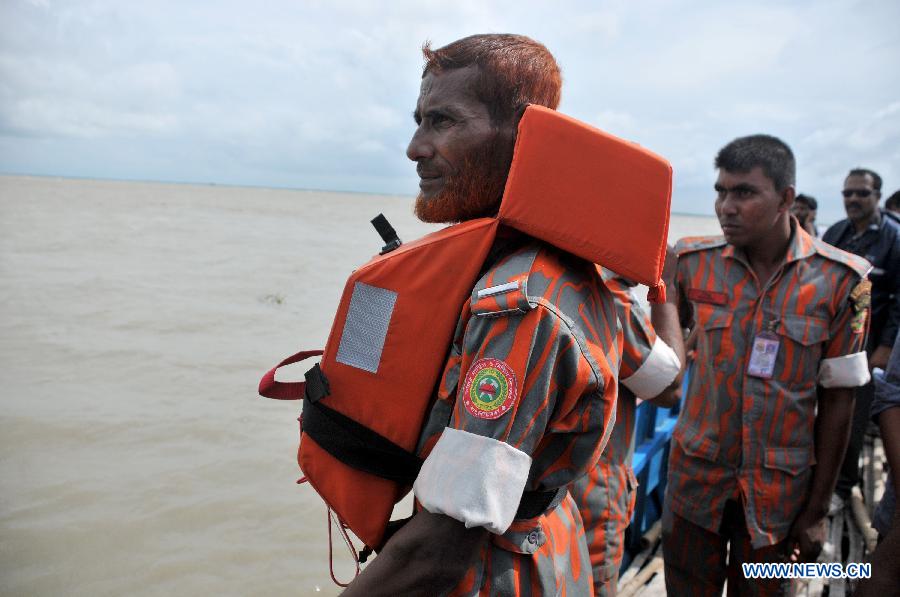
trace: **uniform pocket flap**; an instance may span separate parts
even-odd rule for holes
[[[797,475],[816,463],[812,447],[800,447],[798,448],[767,448],[765,452],[765,467],[771,469],[780,470],[792,475]]]
[[[698,323],[702,325],[705,330],[727,328],[731,326],[733,318],[733,312],[723,307],[717,307],[710,305],[700,304],[696,306]]]
[[[808,346],[824,342],[828,336],[828,324],[825,320],[814,317],[795,315],[784,315],[779,324],[778,329],[779,333],[805,346]]]
[[[684,450],[688,455],[704,459],[710,461],[714,461],[718,458],[719,444],[705,437],[693,427],[685,427],[684,431],[678,433],[677,427],[674,435]]]

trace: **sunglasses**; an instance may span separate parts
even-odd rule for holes
[[[872,191],[868,189],[846,189],[842,191],[843,198],[849,198],[855,195],[862,198],[868,198],[872,193]]]

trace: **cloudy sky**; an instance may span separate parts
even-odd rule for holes
[[[820,199],[820,220],[832,221],[843,215],[838,192],[847,169],[861,164],[881,172],[888,193],[900,187],[900,6],[896,0],[763,2],[673,2],[658,0],[545,2],[466,0],[409,2],[286,0],[229,1],[0,0],[0,172],[148,180],[181,181],[413,194],[418,181],[404,151],[414,126],[410,115],[417,95],[422,43],[428,38],[437,46],[475,32],[522,32],[547,44],[565,71],[562,111],[651,148],[672,160],[676,172],[675,211],[711,214],[714,153],[734,136],[759,132],[777,134],[792,146],[798,158],[798,188]]]

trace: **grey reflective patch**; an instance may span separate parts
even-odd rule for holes
[[[396,292],[357,282],[354,287],[336,358],[337,362],[371,372],[377,373],[389,324],[397,297]]]

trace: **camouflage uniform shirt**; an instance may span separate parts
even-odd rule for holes
[[[595,464],[614,421],[618,363],[616,317],[612,299],[594,265],[545,245],[529,241],[493,264],[477,284],[461,316],[435,404],[422,434],[419,453],[426,459],[413,489],[418,502],[428,511],[453,517],[469,527],[481,526],[492,532],[479,557],[451,595],[586,595],[591,593],[591,572],[580,515],[565,487]],[[524,491],[558,491],[544,513],[532,519],[513,520],[522,495]]]
[[[870,378],[865,354],[867,282],[861,282],[869,269],[868,262],[810,236],[794,224],[785,262],[762,289],[743,252],[718,237],[686,238],[675,246],[679,257],[676,278],[684,322],[692,319],[697,329],[696,359],[681,412],[673,434],[664,520],[672,512],[710,531],[718,532],[726,500],[733,499],[741,502],[754,549],[782,541],[807,499],[814,459],[814,428],[818,387],[859,387]],[[757,335],[765,331],[779,342],[771,378],[748,375],[748,362]]]

